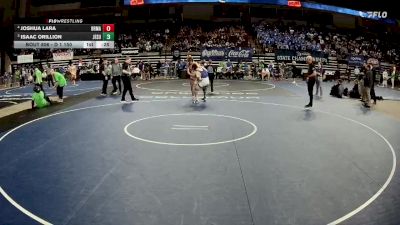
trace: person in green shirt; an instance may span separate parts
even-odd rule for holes
[[[15,72],[15,76],[18,81],[19,81],[20,87],[25,86],[25,80],[23,75],[22,77],[22,72],[20,67],[19,66]]]
[[[57,72],[53,70],[51,70],[51,73],[54,78],[55,82],[55,86],[57,90],[57,94],[59,98],[59,102],[63,102],[63,90],[64,88],[67,84],[67,82],[63,74],[59,72]]]
[[[34,90],[34,92],[32,96],[32,102],[31,100],[32,109],[39,108],[44,108],[50,105],[51,105],[51,101],[50,101],[49,97],[45,96],[44,92],[40,89],[40,86],[36,85],[35,86],[33,90]]]
[[[42,73],[39,68],[35,68],[35,84],[39,86],[43,92],[43,84],[42,86],[43,81],[43,77]]]

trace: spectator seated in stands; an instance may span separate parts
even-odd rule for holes
[[[39,108],[44,108],[52,104],[48,96],[45,96],[44,92],[41,90],[40,86],[36,85],[35,84],[33,91],[32,99],[31,103],[32,109]]]
[[[292,24],[285,25],[281,24],[279,26],[264,21],[256,25],[253,26],[255,31],[258,44],[267,52],[273,52],[277,49],[295,50],[302,51],[321,51],[335,57],[339,60],[346,60],[349,55],[362,55],[366,58],[374,58],[380,61],[384,60],[389,61],[399,61],[399,54],[394,45],[395,41],[389,39],[382,35],[381,38],[377,38],[375,32],[371,35],[367,32],[361,31],[350,33],[347,30],[342,32],[335,30],[328,31],[307,26]]]
[[[207,26],[185,26],[181,28],[176,37],[176,42],[172,45],[172,49],[178,49],[182,51],[199,51],[203,48],[212,47],[249,47],[249,39],[248,35],[243,26],[231,25],[213,25],[207,24]]]
[[[337,82],[331,89],[330,95],[338,98],[342,98],[344,90],[344,88],[342,84],[342,80],[339,79]]]
[[[139,48],[139,52],[158,52],[162,51],[166,38],[167,40],[168,34],[164,33],[166,31],[163,31],[155,29],[147,29],[143,30],[143,29],[139,30],[137,29],[128,34],[121,34],[118,39],[119,43],[120,41],[121,48],[130,48],[135,47]]]
[[[134,68],[133,66],[132,72],[132,76],[134,80],[135,78],[135,80],[139,77],[140,77],[141,72],[139,68],[135,66]]]

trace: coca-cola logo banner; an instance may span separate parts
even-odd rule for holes
[[[232,61],[252,61],[253,51],[252,49],[248,48],[206,48],[201,50],[201,59],[204,60],[220,61],[229,59]]]

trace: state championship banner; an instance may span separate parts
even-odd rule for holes
[[[29,54],[31,55],[18,55],[17,58],[17,62],[18,64],[25,63],[33,63],[33,54]]]
[[[53,53],[53,60],[56,61],[60,61],[73,60],[73,53],[72,51],[70,52],[63,52]]]
[[[360,55],[350,55],[348,58],[348,64],[354,66],[362,66],[365,62],[364,56]]]
[[[276,56],[276,60],[278,61],[282,61],[289,62],[296,61],[296,63],[305,64],[306,62],[306,56],[311,55],[317,63],[318,62],[327,63],[328,61],[328,55],[322,52],[315,52],[317,51],[311,52],[306,52],[291,50],[277,50],[275,54]]]
[[[251,48],[203,48],[201,52],[201,60],[224,61],[222,60],[228,59],[232,61],[252,61],[253,51]]]

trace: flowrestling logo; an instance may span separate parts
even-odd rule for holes
[[[83,19],[47,19],[46,23],[51,24],[81,24],[83,23]]]
[[[388,14],[387,11],[371,11],[365,12],[359,11],[360,18],[361,17],[371,19],[383,19],[387,18]]]

